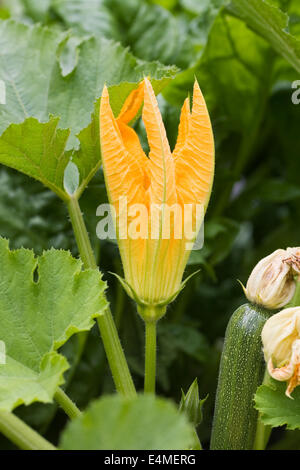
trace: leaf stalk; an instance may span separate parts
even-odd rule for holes
[[[117,391],[124,396],[132,397],[136,395],[136,391],[120,341],[113,317],[108,306],[105,313],[98,318],[98,324],[109,364]],[[86,227],[78,201],[75,197],[71,197],[67,204],[79,251],[81,258],[86,269],[98,269],[97,265]]]
[[[0,411],[0,432],[4,434],[8,439],[18,446],[21,450],[57,450],[50,442],[45,439],[25,423],[22,420],[12,413],[4,411]]]

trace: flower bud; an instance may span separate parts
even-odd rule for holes
[[[270,255],[264,258],[256,265],[251,274],[244,290],[248,300],[254,303],[270,309],[277,309],[286,305],[292,298],[295,292],[296,285],[294,277],[295,274],[300,274],[300,248],[288,248],[287,250],[279,249],[274,252]]]
[[[300,307],[294,307],[285,309],[269,318],[265,324],[262,331],[262,338],[265,360],[266,360],[269,374],[275,379],[279,381],[287,381],[288,385],[286,391],[286,395],[291,398],[290,395],[296,386],[300,385]]]
[[[196,427],[201,423],[202,419],[202,409],[203,405],[206,400],[206,397],[202,400],[199,399],[199,394],[197,377],[193,382],[185,396],[182,390],[182,396],[181,401],[179,407],[179,411],[186,413],[191,423]]]

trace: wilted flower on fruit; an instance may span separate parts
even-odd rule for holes
[[[138,88],[131,93],[125,102],[119,116],[115,118],[110,105],[108,90],[104,86],[100,107],[100,133],[103,167],[109,200],[115,211],[116,232],[124,270],[125,278],[122,282],[129,295],[138,302],[140,313],[152,317],[151,306],[162,307],[161,315],[164,313],[165,305],[175,298],[181,288],[181,281],[191,248],[203,219],[210,196],[214,173],[214,145],[212,129],[206,105],[197,82],[194,86],[192,113],[187,97],[182,108],[177,143],[172,154],[155,95],[149,80],[145,78]],[[146,130],[150,149],[149,156],[145,155],[135,130],[128,125],[136,116],[143,104],[142,117]],[[189,225],[195,227],[190,238],[187,233]]]
[[[285,309],[269,318],[265,324],[262,331],[262,340],[264,349],[265,361],[266,359],[269,374],[275,379],[279,381],[287,381],[288,383],[286,391],[286,395],[291,398],[290,394],[300,383],[300,307],[294,307]]]
[[[254,303],[270,309],[277,309],[286,305],[292,298],[295,292],[296,285],[294,277],[300,267],[300,248],[288,248],[287,250],[279,249],[274,252],[270,255],[264,258],[256,265],[251,274],[244,290],[248,300]]]
[[[297,248],[289,248],[285,251],[287,251],[287,257],[284,261],[291,267],[292,271],[295,275],[298,275],[298,281],[300,281],[300,249],[299,247]]]

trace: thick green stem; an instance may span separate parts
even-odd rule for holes
[[[55,394],[54,397],[56,401],[62,408],[69,417],[71,419],[73,419],[81,415],[81,413],[77,406],[75,404],[66,394],[61,388],[58,388],[58,389]]]
[[[155,393],[156,371],[156,321],[154,320],[152,321],[146,321],[145,324],[145,370],[144,393]]]
[[[111,313],[108,307],[104,314],[98,319],[98,323],[106,354],[115,383],[117,391],[126,396],[135,396],[136,392],[124,353],[120,341],[116,327]],[[96,269],[97,265],[83,218],[78,201],[76,198],[70,198],[68,204],[68,208],[76,239],[80,255],[86,269]]]
[[[125,296],[125,292],[123,287],[119,281],[117,284],[117,291],[115,305],[114,317],[116,326],[118,331],[120,331],[121,327],[123,311],[124,310]],[[115,267],[115,271],[118,275],[122,276],[121,269],[121,265],[119,261],[118,261],[114,263]]]
[[[21,450],[57,450],[54,446],[12,413],[0,411],[0,432],[4,434],[8,439],[18,446]]]
[[[97,319],[106,354],[109,362],[113,378],[118,392],[127,397],[133,397],[137,394],[131,377],[126,359],[120,342],[115,324],[109,306],[103,314]]]
[[[264,424],[261,420],[260,414],[258,417],[257,424],[256,433],[253,448],[255,450],[265,450],[266,447],[272,431],[272,427]],[[270,378],[270,377],[267,370],[266,369],[263,381],[263,385],[267,384]]]
[[[95,259],[88,234],[78,201],[76,198],[71,197],[67,204],[68,209],[76,240],[79,252],[83,263],[86,268],[96,269],[97,265]]]

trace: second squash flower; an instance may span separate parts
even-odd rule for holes
[[[285,309],[269,318],[265,324],[262,333],[262,338],[264,349],[265,361],[266,359],[269,374],[275,379],[279,381],[287,381],[286,395],[290,398],[293,391],[300,383],[300,307],[294,307]]]
[[[103,168],[109,200],[115,211],[116,232],[126,280],[122,281],[129,295],[137,301],[141,315],[147,317],[156,316],[160,306],[162,316],[166,304],[173,300],[181,289],[182,278],[191,249],[203,220],[205,211],[209,201],[214,175],[214,140],[208,111],[197,81],[194,85],[192,112],[187,98],[182,107],[177,143],[172,154],[154,91],[149,80],[145,78],[138,88],[131,93],[125,102],[119,116],[115,117],[110,106],[108,90],[104,86],[100,107],[100,134]],[[150,149],[149,156],[145,154],[135,131],[129,124],[136,116],[143,105],[142,117],[146,130]]]

